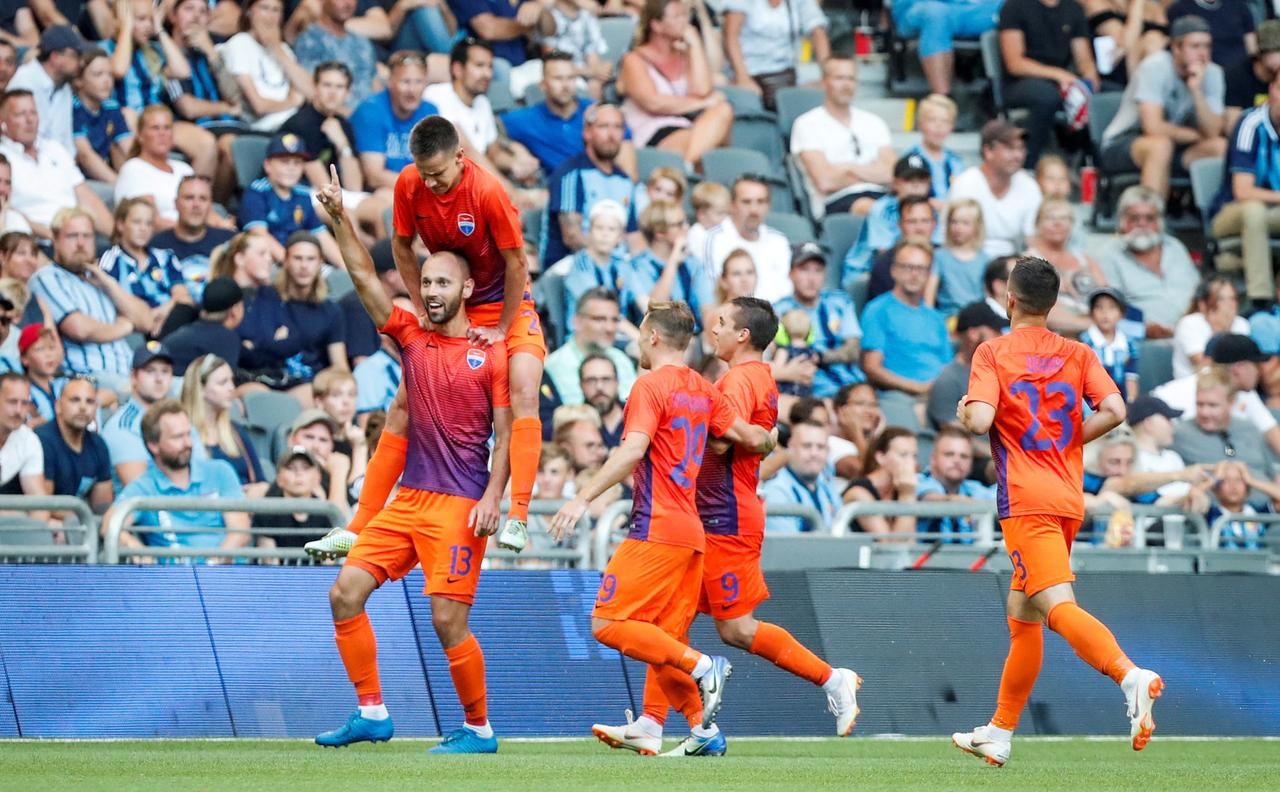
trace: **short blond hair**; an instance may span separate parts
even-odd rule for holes
[[[943,94],[937,93],[931,93],[919,102],[918,109],[918,113],[923,111],[928,108],[933,108],[941,111],[947,114],[952,122],[954,123],[958,115],[958,107],[955,101]]]
[[[78,206],[73,206],[59,210],[54,216],[50,226],[52,232],[54,236],[59,235],[64,227],[72,220],[78,218],[82,218],[88,221],[94,227],[94,218],[88,211]]]
[[[972,210],[975,214],[975,242],[980,248],[986,239],[985,222],[981,205],[973,198],[960,198],[949,202],[944,220],[945,238],[946,245],[950,246],[955,244],[950,233],[950,219],[957,211]]]
[[[351,371],[341,368],[331,367],[323,370],[316,374],[312,383],[313,396],[318,400],[325,397],[341,383],[346,382],[356,383],[354,375]]]
[[[1231,382],[1227,367],[1223,365],[1214,365],[1204,368],[1196,377],[1196,392],[1207,390],[1220,386],[1226,388],[1229,396],[1235,394],[1235,389]]]
[[[719,207],[727,207],[731,200],[731,195],[727,187],[718,182],[710,181],[703,181],[693,188],[691,195],[691,204],[695,212],[703,209]]]

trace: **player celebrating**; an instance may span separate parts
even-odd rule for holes
[[[772,434],[735,416],[727,401],[708,382],[682,362],[694,332],[694,317],[685,303],[654,302],[640,325],[640,364],[650,372],[636,379],[626,406],[623,441],[581,491],[552,518],[551,529],[557,540],[568,534],[587,511],[589,503],[634,470],[634,493],[630,532],[605,569],[593,612],[592,631],[598,641],[652,667],[669,667],[695,679],[699,701],[684,699],[690,689],[668,684],[674,675],[665,672],[657,677],[669,700],[690,717],[696,736],[711,739],[717,734],[714,723],[732,667],[725,657],[704,655],[682,642],[695,613],[701,586],[705,537],[695,504],[695,486],[709,431],[760,453],[767,453],[775,445]]]
[[[696,482],[696,504],[707,536],[698,612],[711,615],[723,642],[766,658],[781,668],[824,688],[830,709],[837,719],[837,735],[846,736],[853,730],[858,711],[855,693],[862,680],[850,669],[833,669],[783,628],[754,618],[754,609],[770,595],[760,565],[766,513],[757,492],[761,455],[732,446],[721,452],[711,449],[705,458]],[[778,391],[769,366],[762,355],[777,334],[778,320],[769,302],[742,296],[721,307],[712,328],[716,354],[731,367],[717,385],[735,415],[767,430],[776,426]],[[689,677],[651,666],[646,677],[643,717],[624,726],[594,725],[593,734],[611,746],[650,753],[660,748],[668,704],[659,675],[674,676],[665,685],[693,686]],[[691,734],[667,755],[720,755],[726,750],[722,734],[709,738]],[[690,690],[682,700],[697,700]]]
[[[469,319],[463,303],[475,289],[465,260],[453,252],[436,252],[423,265],[418,289],[431,329],[422,329],[416,315],[393,305],[377,279],[373,264],[344,209],[335,170],[318,197],[333,218],[336,237],[361,302],[381,332],[393,338],[400,346],[405,383],[414,395],[409,405],[408,438],[410,461],[395,500],[372,519],[358,537],[329,594],[338,649],[358,696],[359,708],[342,727],[315,737],[318,745],[341,746],[360,741],[384,741],[393,737],[394,727],[381,697],[374,634],[364,607],[371,593],[384,582],[401,578],[420,563],[426,578],[424,593],[431,597],[432,623],[449,662],[450,672],[467,722],[430,750],[435,753],[494,753],[498,744],[487,718],[484,654],[467,624],[489,535],[498,530],[500,500],[508,478],[507,451],[511,430],[506,355],[501,340],[488,347],[468,340]],[[489,474],[489,437],[497,434]]]
[[[394,188],[394,236],[392,242],[395,264],[406,284],[418,283],[421,272],[412,246],[415,233],[431,252],[456,251],[468,261],[474,288],[467,299],[466,314],[472,323],[467,337],[485,345],[506,340],[513,416],[510,447],[511,503],[508,520],[498,536],[498,546],[520,551],[527,541],[528,506],[537,472],[542,439],[538,392],[546,349],[536,310],[527,288],[528,270],[519,215],[496,177],[465,156],[456,127],[441,116],[431,116],[420,121],[411,132],[410,147],[414,162],[402,170]],[[343,555],[356,535],[383,506],[405,467],[406,390],[403,381],[388,413],[386,428],[368,465],[357,511],[348,527],[307,545],[308,551],[323,558]]]
[[[1082,446],[1122,423],[1126,408],[1116,386],[1088,347],[1046,330],[1046,317],[1058,299],[1059,277],[1053,266],[1040,258],[1022,257],[1015,263],[1008,281],[1006,302],[1013,329],[1008,335],[983,343],[974,354],[969,390],[957,406],[957,417],[971,433],[989,433],[997,473],[999,518],[1014,571],[1007,606],[1011,643],[999,688],[996,711],[989,724],[952,736],[956,747],[1001,767],[1010,755],[1012,734],[1040,671],[1043,646],[1042,622],[1061,635],[1084,661],[1120,685],[1127,699],[1133,750],[1143,750],[1154,732],[1153,704],[1164,688],[1160,676],[1131,662],[1106,626],[1075,603],[1069,552],[1084,515]],[[1082,422],[1081,399],[1087,399],[1096,411]]]

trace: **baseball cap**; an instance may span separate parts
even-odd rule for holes
[[[974,302],[962,308],[957,314],[955,331],[959,333],[978,327],[987,327],[1000,332],[1011,325],[1007,318],[999,316],[986,302]]]
[[[1127,302],[1123,294],[1116,289],[1111,287],[1100,287],[1091,292],[1088,297],[1088,305],[1090,310],[1092,310],[1097,299],[1101,297],[1109,297],[1117,302],[1123,312],[1127,307]]]
[[[1207,346],[1210,356],[1214,363],[1227,365],[1239,362],[1248,362],[1261,363],[1266,361],[1270,358],[1261,352],[1257,344],[1248,336],[1237,334],[1219,334],[1210,340]]]
[[[1129,404],[1127,411],[1127,419],[1130,427],[1135,427],[1154,415],[1162,415],[1172,420],[1181,417],[1182,413],[1168,405],[1167,403],[1155,396],[1147,395],[1140,397]]]
[[[169,348],[159,341],[151,340],[138,347],[134,352],[132,367],[135,370],[143,368],[156,359],[161,359],[173,364],[173,356]]]
[[[893,179],[908,180],[915,180],[932,178],[932,172],[926,160],[920,154],[909,154],[900,158],[895,164],[893,174]]]
[[[41,338],[47,336],[53,337],[53,330],[42,324],[32,324],[23,328],[19,337],[18,346],[20,355],[24,354]]]
[[[1259,54],[1280,51],[1280,19],[1271,19],[1260,23],[1256,29]]]
[[[1021,141],[1025,135],[1025,130],[1004,120],[994,118],[983,126],[981,132],[981,147],[987,147],[997,143],[1010,144]]]
[[[75,29],[68,25],[55,25],[45,29],[40,38],[39,47],[41,54],[47,54],[66,49],[74,49],[78,52],[82,52],[90,46]]]
[[[319,423],[325,423],[332,431],[336,432],[338,428],[337,421],[322,409],[315,408],[311,408],[302,411],[292,423],[289,432],[291,434],[309,426]]]
[[[1202,33],[1211,34],[1211,28],[1202,16],[1194,15],[1185,15],[1177,18],[1172,24],[1170,30],[1170,39],[1176,40],[1192,33]]]
[[[283,468],[295,459],[301,458],[308,462],[314,467],[318,468],[322,467],[317,457],[308,449],[304,446],[300,445],[294,445],[281,454],[276,463],[276,469]]]
[[[222,276],[209,281],[204,290],[202,298],[202,309],[207,312],[217,312],[226,311],[243,300],[243,289],[230,277]]]
[[[825,254],[820,245],[811,241],[796,244],[792,249],[791,268],[795,268],[801,264],[810,261],[817,261],[825,266],[827,264]]]
[[[296,156],[308,161],[312,158],[301,138],[293,133],[285,133],[274,137],[268,145],[265,156],[266,159],[288,156]]]

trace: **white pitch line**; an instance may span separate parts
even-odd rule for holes
[[[312,738],[249,738],[227,737],[184,738],[166,737],[130,738],[52,738],[21,737],[17,738],[0,738],[0,745],[10,744],[147,743],[263,743],[268,742],[291,743],[313,743]],[[803,736],[726,736],[732,741],[749,742],[816,743],[841,741],[858,742],[874,741],[924,743],[948,741],[949,735],[927,736],[911,736],[891,734],[877,734],[847,738]],[[1280,741],[1280,736],[1198,736],[1175,735],[1154,737],[1157,742],[1187,742]],[[1067,742],[1078,741],[1101,742],[1125,741],[1124,735],[1027,735],[1018,737],[1019,742]],[[542,744],[590,742],[593,738],[587,737],[502,737],[501,742],[523,744]],[[437,742],[440,737],[396,737],[395,742]]]

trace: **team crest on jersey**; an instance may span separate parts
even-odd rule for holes
[[[460,213],[457,218],[458,229],[466,236],[470,236],[474,232],[476,225],[474,217],[469,213]]]
[[[477,370],[485,363],[486,355],[483,350],[476,348],[470,348],[466,354],[466,361],[470,369]]]

